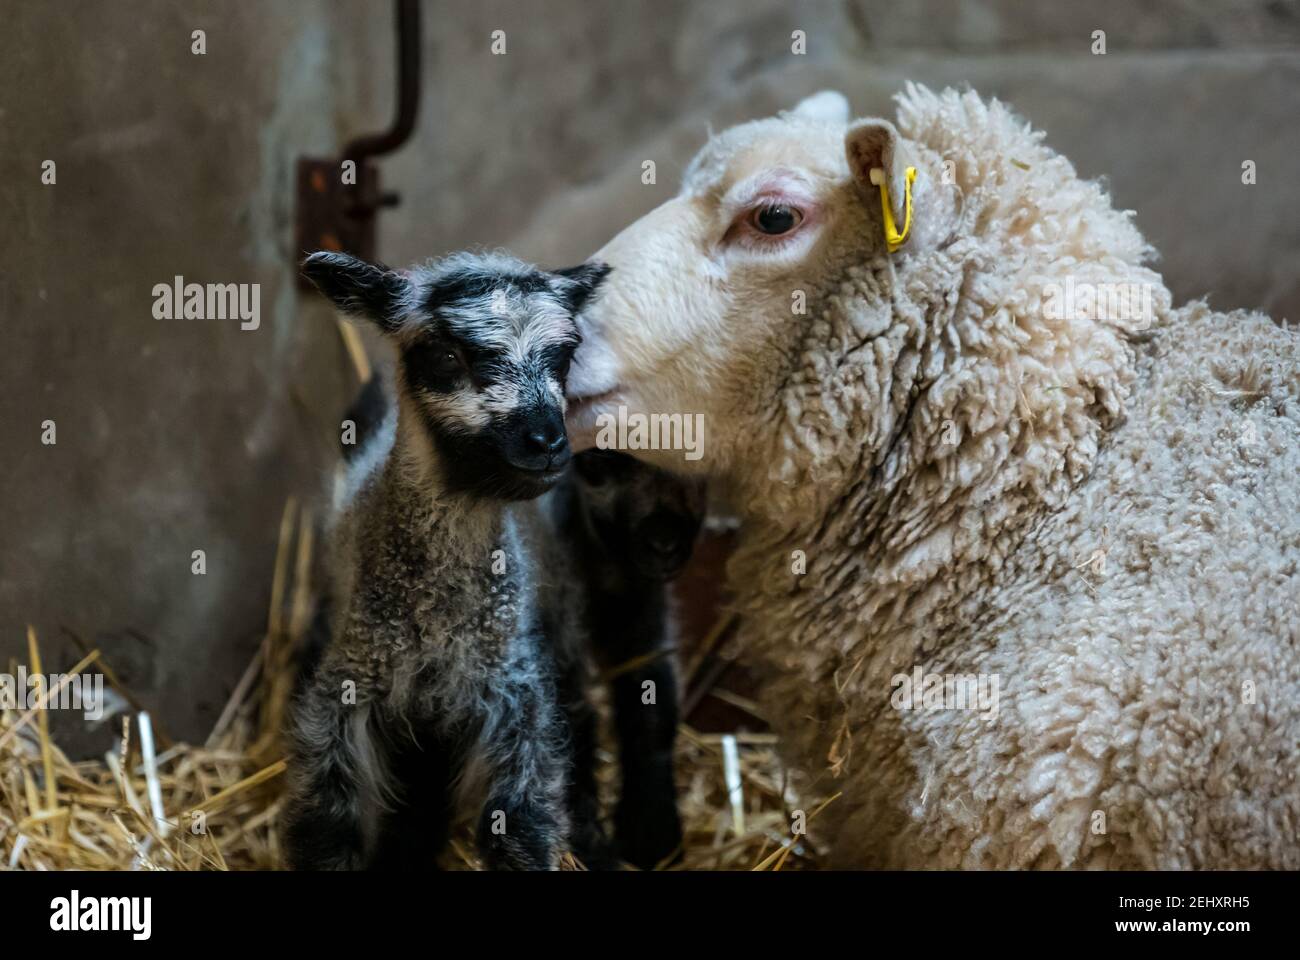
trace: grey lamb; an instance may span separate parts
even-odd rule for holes
[[[392,271],[342,254],[316,253],[304,263],[304,273],[345,312],[370,319],[397,349],[396,400],[351,460],[330,536],[327,640],[297,692],[292,732],[288,844],[292,864],[303,869],[430,867],[445,842],[453,813],[463,803],[478,803],[478,846],[488,868],[554,869],[568,843],[570,774],[567,753],[573,725],[591,722],[584,699],[565,715],[566,656],[546,627],[536,593],[535,498],[557,483],[570,458],[563,420],[565,378],[579,338],[572,317],[607,272],[598,264],[550,274],[507,256],[459,254],[409,271]]]

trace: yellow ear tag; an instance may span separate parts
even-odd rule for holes
[[[886,179],[882,168],[873,168],[870,172],[870,181],[879,187],[882,205],[886,242],[889,252],[895,252],[906,240],[910,232],[912,221],[912,206],[911,189],[916,176],[916,167],[907,167],[905,173],[905,219],[901,234],[898,230],[893,216]]]

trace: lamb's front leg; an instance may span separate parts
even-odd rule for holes
[[[487,698],[488,709],[474,761],[484,764],[487,784],[486,798],[478,825],[478,846],[488,868],[495,870],[556,870],[568,841],[568,819],[565,807],[567,774],[565,725],[550,678],[535,664],[514,664]]]
[[[600,820],[599,792],[596,777],[598,734],[598,716],[587,695],[587,666],[585,660],[576,658],[562,667],[558,689],[568,733],[567,809],[570,816],[570,838],[573,852],[588,870],[615,869],[618,864]]]
[[[291,736],[290,778],[291,788],[287,807],[286,839],[289,862],[298,870],[352,870],[364,867],[365,841],[363,778],[365,771],[373,767],[366,708],[345,704],[340,693],[327,690],[324,684],[312,683],[299,696]]]
[[[676,670],[671,660],[666,657],[615,677],[612,682],[612,701],[622,775],[620,793],[614,816],[615,832],[620,854],[631,864],[647,870],[681,851],[682,827],[677,807],[673,755],[678,718]]]
[[[678,687],[675,663],[666,649],[670,641],[664,586],[644,583],[626,593],[601,596],[593,612],[591,638],[599,659],[612,673],[611,698],[621,771],[621,788],[614,814],[615,839],[619,855],[630,864],[648,870],[680,852],[683,834],[676,799],[673,758],[678,719]]]

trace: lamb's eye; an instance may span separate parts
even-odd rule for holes
[[[799,226],[804,217],[800,210],[785,204],[769,204],[758,208],[751,215],[751,222],[755,229],[764,234],[778,236],[789,232]]]
[[[447,378],[456,376],[466,369],[466,365],[459,351],[451,346],[434,342],[417,345],[408,353],[408,360],[416,370],[420,371],[423,375],[438,378]]]

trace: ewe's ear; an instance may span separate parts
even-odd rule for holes
[[[855,122],[847,131],[845,141],[846,156],[851,172],[867,193],[870,203],[877,206],[880,202],[879,187],[872,181],[871,172],[874,168],[882,170],[887,186],[894,219],[900,232],[905,222],[906,169],[909,164],[904,143],[892,123],[882,119],[866,119]]]
[[[824,90],[805,98],[791,111],[792,115],[806,119],[837,123],[847,123],[849,119],[849,104],[844,95],[836,91]]]
[[[602,262],[589,262],[576,266],[553,271],[554,276],[561,278],[557,285],[557,291],[564,300],[570,312],[576,313],[584,306],[610,271],[609,265]]]
[[[382,266],[372,264],[347,254],[322,251],[310,255],[302,265],[302,273],[344,313],[373,320],[384,332],[395,332],[400,325],[401,317],[412,291],[411,283],[405,276]]]

